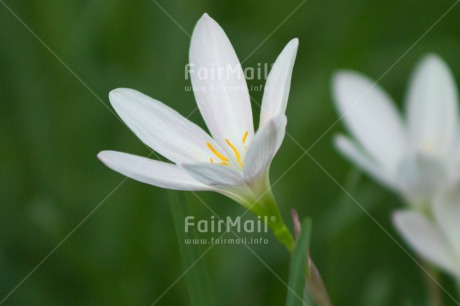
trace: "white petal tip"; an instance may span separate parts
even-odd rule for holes
[[[208,13],[204,13],[200,18],[201,19],[199,19],[197,24],[199,24],[203,22],[207,22],[208,21],[213,20],[209,15]]]
[[[105,164],[107,162],[107,158],[111,151],[102,151],[97,154],[97,158],[103,163]]]
[[[346,83],[349,76],[349,73],[345,71],[338,71],[332,75],[332,83],[331,81],[333,94],[335,97],[337,103],[337,93],[343,86],[347,86],[344,84]]]
[[[424,55],[417,66],[416,70],[417,74],[423,73],[432,74],[437,74],[450,73],[450,70],[448,66],[444,60],[437,54],[433,53],[429,53],[425,55]]]
[[[299,39],[297,38],[295,38],[291,40],[290,41],[288,44],[289,47],[297,49],[299,44]]]
[[[124,89],[125,88],[118,88],[111,90],[109,93],[109,98],[111,98],[117,95],[122,93]]]
[[[391,214],[391,218],[394,224],[396,224],[396,225],[401,223],[403,218],[404,218],[404,212],[400,211],[396,211]]]
[[[347,143],[347,137],[342,134],[336,134],[333,139],[333,143],[336,148],[339,149],[343,146],[346,141]]]
[[[391,215],[392,222],[399,231],[403,232],[415,222],[419,219],[419,216],[415,213],[411,211],[405,210],[397,210],[399,211],[394,211]]]
[[[196,26],[210,26],[217,23],[208,13],[204,13],[200,18],[197,23]]]
[[[297,53],[299,42],[300,41],[296,38],[295,38],[291,40],[290,40],[282,52],[290,57],[294,60]]]
[[[109,99],[112,105],[120,103],[120,98],[130,93],[135,91],[133,89],[125,88],[116,88],[118,89],[111,90],[109,93]]]
[[[358,73],[351,70],[340,70],[334,73],[332,78],[334,87],[336,88],[340,86],[346,86],[350,80],[358,78],[360,76]]]
[[[293,38],[295,39],[290,40],[283,50],[281,54],[280,57],[284,56],[282,54],[285,54],[285,56],[287,55],[293,59],[295,59],[296,54],[298,49],[299,42],[298,38]]]
[[[427,53],[422,57],[421,62],[422,65],[435,65],[444,64],[444,60],[437,54],[435,53]]]
[[[350,150],[354,147],[355,147],[352,141],[346,136],[342,134],[338,134],[334,136],[333,140],[333,144],[336,149],[337,150],[344,156],[347,158],[350,158],[349,153],[350,155]]]
[[[370,84],[374,83],[367,77],[359,73],[352,70],[341,70],[334,73],[332,81],[332,89],[336,104],[341,108],[341,113],[344,113],[349,106],[354,104],[358,101],[362,99],[363,95],[360,96],[360,94],[369,92],[373,85]]]
[[[109,93],[109,99],[112,103],[113,100],[115,100],[115,98],[118,92],[118,89],[113,89],[115,90],[111,90]]]

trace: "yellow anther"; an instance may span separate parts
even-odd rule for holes
[[[248,131],[245,131],[244,135],[242,139],[242,143],[245,144],[248,134]]]
[[[229,166],[229,163],[227,162],[221,162],[220,164],[224,165],[225,166]]]
[[[210,150],[220,159],[224,162],[228,162],[229,160],[228,158],[223,155],[214,148],[211,143],[207,142],[207,145]],[[211,162],[212,164],[212,161]]]
[[[213,158],[210,158],[210,163],[214,164],[212,163],[214,163]]]
[[[227,139],[226,138],[226,142],[228,146],[232,149],[235,154],[236,159],[239,165],[243,168],[244,168],[244,166],[241,160],[241,156],[239,152],[233,144]]]

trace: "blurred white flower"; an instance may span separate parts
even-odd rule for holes
[[[447,185],[453,184],[458,177],[460,150],[458,139],[458,128],[457,89],[452,75],[445,63],[437,55],[428,55],[422,59],[414,73],[409,86],[406,104],[406,119],[402,118],[391,99],[380,87],[364,76],[355,72],[347,71],[340,72],[335,75],[333,85],[334,96],[339,111],[343,116],[346,126],[353,136],[354,140],[342,135],[336,136],[335,143],[338,149],[349,159],[381,183],[402,195],[410,204],[425,208],[435,192]]]
[[[286,119],[285,112],[290,88],[291,76],[298,46],[298,39],[289,42],[277,59],[268,77],[261,108],[259,130],[254,134],[253,120],[249,94],[241,65],[231,44],[221,27],[205,13],[197,24],[192,35],[190,51],[191,79],[197,104],[212,137],[197,125],[164,104],[132,89],[114,89],[109,96],[112,106],[132,131],[147,145],[173,163],[164,162],[124,153],[112,151],[99,152],[98,158],[110,168],[133,179],[149,184],[169,189],[184,190],[209,190],[225,194],[257,214],[263,205],[251,205],[267,192],[271,195],[268,179],[269,167],[285,136]]]
[[[460,282],[460,196],[460,186],[457,187],[442,193],[436,197],[433,203],[433,211],[432,216],[427,216],[417,211],[409,210],[396,212],[392,218],[397,228],[410,245],[424,258],[453,276]]]

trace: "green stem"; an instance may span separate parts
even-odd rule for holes
[[[425,263],[426,270],[429,272],[429,276],[425,273],[424,272],[425,278],[425,282],[427,290],[427,293],[428,305],[433,306],[441,306],[443,305],[442,296],[440,289],[440,287],[437,282],[439,282],[439,273],[436,268],[434,268],[431,264]]]
[[[268,218],[269,225],[278,241],[284,245],[291,254],[293,250],[295,243],[294,239],[290,231],[285,224],[282,217],[271,190],[268,190],[264,195],[260,201],[263,207]]]
[[[253,185],[252,187],[256,195],[260,195],[254,200],[254,203],[249,208],[251,212],[260,217],[266,222],[273,232],[278,241],[284,245],[291,254],[295,245],[294,239],[290,231],[284,222],[275,199],[270,187],[270,184],[267,177],[267,180],[257,185]]]
[[[293,250],[295,245],[295,242],[288,228],[283,223],[282,226],[277,228],[276,231],[274,228],[273,231],[275,236],[287,249],[291,254]]]
[[[458,296],[460,299],[460,279],[457,279],[456,282],[457,288]]]

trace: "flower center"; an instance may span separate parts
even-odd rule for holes
[[[212,144],[209,142],[206,143],[207,146],[216,157],[220,160],[220,164],[224,165],[225,166],[229,166],[229,158],[214,148]],[[244,169],[244,165],[242,161],[241,155],[237,148],[231,143],[229,139],[225,139],[226,143],[234,153],[237,163]],[[245,149],[247,149],[247,147],[245,144],[247,139],[248,133],[246,130],[242,138],[242,145],[243,143]],[[210,161],[210,163],[214,164],[214,160],[211,156]]]

